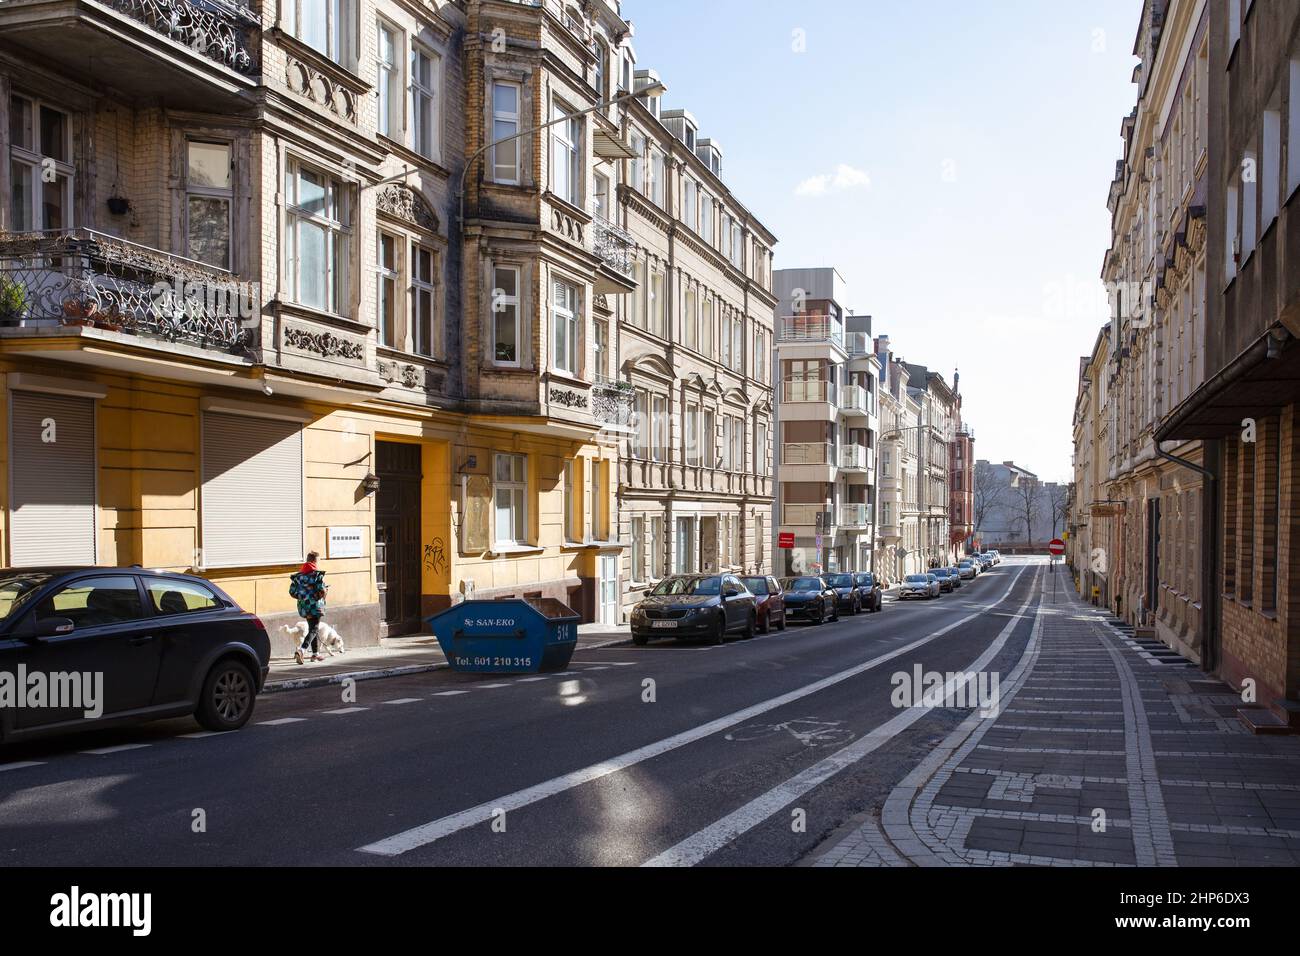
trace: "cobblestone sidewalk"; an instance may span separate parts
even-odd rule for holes
[[[1045,601],[1035,615],[1030,641],[1012,673],[1003,675],[999,715],[983,719],[975,711],[899,784],[855,831],[817,853],[813,866],[1051,865],[1056,866],[1295,865],[1300,862],[1300,737],[1253,736],[1232,714],[1242,701],[1227,688],[1190,665],[1155,658],[1108,622],[1107,616],[1063,589],[1053,605],[1046,580]]]

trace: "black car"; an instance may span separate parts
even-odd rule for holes
[[[739,632],[746,638],[754,636],[757,617],[757,601],[736,575],[729,574],[716,575],[676,575],[661,580],[634,609],[631,616],[632,641],[639,646],[645,645],[651,637],[663,636],[680,637],[706,637],[716,644],[722,644],[728,633]]]
[[[195,576],[133,568],[0,568],[0,679],[20,673],[44,675],[51,697],[36,707],[32,699],[0,702],[0,741],[9,742],[60,733],[191,714],[210,731],[239,730],[250,718],[269,669],[270,641],[264,625],[211,582]],[[54,700],[56,682],[62,690]]]
[[[851,573],[830,573],[823,576],[830,588],[835,591],[838,609],[846,611],[851,615],[856,615],[861,611],[864,604],[863,594],[858,589],[856,576]]]
[[[931,573],[938,579],[941,593],[950,593],[955,590],[954,579],[950,569],[945,567],[932,569]]]
[[[828,619],[835,621],[839,621],[838,602],[836,593],[821,576],[807,575],[783,578],[780,583],[784,590],[785,612],[791,617],[804,619],[819,625]]]
[[[883,591],[880,581],[872,573],[860,572],[855,574],[858,589],[862,596],[862,606],[869,611],[878,612],[883,608]]]

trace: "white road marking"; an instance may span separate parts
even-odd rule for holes
[[[450,690],[452,691],[439,692],[432,695],[436,697],[460,695],[468,693],[468,691],[460,690]]]
[[[977,612],[951,622],[926,636],[875,658],[784,694],[609,759],[404,831],[358,848],[359,852],[388,856],[397,856],[493,818],[496,812],[515,810],[604,777],[712,735],[758,716],[836,685],[916,649],[970,622],[982,612]],[[1007,597],[1023,572],[1018,572],[1002,596],[987,606],[990,610]]]
[[[608,666],[604,665],[599,666],[585,667],[585,672],[589,672],[603,670],[608,669]]]
[[[489,684],[483,684],[475,685],[476,689],[493,689],[502,688],[510,686],[508,683],[493,683]]]
[[[521,678],[516,682],[523,683],[534,682],[547,680],[549,678],[542,676],[534,676],[536,677]]]
[[[394,705],[411,703],[420,701],[422,698],[411,698],[402,698],[383,701],[382,703],[388,705]]]
[[[368,707],[358,706],[350,707],[328,710],[320,711],[324,714],[337,715],[344,715],[364,711],[369,709]]]
[[[145,748],[152,745],[145,743],[136,743],[132,744],[125,744],[93,749],[80,752],[83,754],[101,756],[126,751]]]
[[[932,711],[926,707],[910,707],[851,744],[804,770],[729,814],[642,864],[647,867],[692,866],[709,856],[843,770],[855,764]],[[971,675],[984,671],[1002,649],[1024,612],[1038,597],[1036,587],[1018,613],[1010,618],[995,640],[962,674],[946,681],[942,699],[947,699],[956,686],[969,680]]]
[[[233,731],[224,732],[210,731],[202,731],[193,733],[180,735],[182,738],[189,739],[201,739],[215,736],[224,735],[228,733],[233,733]]]
[[[43,761],[22,761],[6,764],[0,764],[0,771],[14,770],[43,765]]]
[[[308,718],[292,717],[281,718],[257,722],[257,726],[276,726],[305,721]]]

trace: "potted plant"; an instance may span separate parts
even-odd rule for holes
[[[13,280],[0,275],[0,321],[6,324],[19,322],[25,315],[28,307],[27,291],[24,286]]]

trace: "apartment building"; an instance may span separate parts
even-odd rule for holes
[[[1098,606],[1110,607],[1107,555],[1112,551],[1117,517],[1123,512],[1120,503],[1106,500],[1106,483],[1109,467],[1107,426],[1110,328],[1104,325],[1097,335],[1091,354],[1080,359],[1078,390],[1072,423],[1074,452],[1072,464],[1074,485],[1067,527],[1067,560],[1075,575],[1079,593]]]
[[[918,454],[920,405],[906,388],[909,377],[904,364],[890,351],[889,336],[882,335],[873,340],[880,372],[880,429],[878,484],[878,536],[876,570],[892,583],[907,575],[924,569],[920,546],[920,515],[918,503]]]
[[[650,585],[667,574],[725,570],[759,572],[772,570],[771,516],[774,493],[771,440],[775,412],[771,374],[775,298],[772,288],[772,249],[776,238],[725,185],[723,145],[704,134],[697,118],[687,109],[662,110],[661,98],[639,96],[629,102],[618,133],[632,154],[597,178],[597,196],[608,197],[610,216],[635,249],[632,278],[637,288],[613,305],[617,334],[612,346],[616,372],[634,402],[634,430],[625,443],[618,485],[621,538],[630,544],[623,565],[623,607],[629,611]],[[626,42],[620,47],[615,87],[636,92],[664,86],[653,70],[637,67],[634,50]]]
[[[1138,103],[1122,125],[1124,156],[1117,164],[1108,202],[1112,217],[1112,241],[1101,272],[1112,298],[1109,350],[1107,478],[1098,516],[1111,520],[1114,536],[1103,558],[1109,569],[1107,595],[1110,609],[1138,625],[1149,626],[1162,641],[1198,660],[1205,634],[1203,577],[1200,558],[1208,514],[1205,481],[1206,455],[1199,441],[1159,442],[1155,436],[1162,420],[1205,381],[1208,142],[1210,4],[1149,0],[1144,5],[1135,49],[1142,61],[1135,74]]]
[[[974,429],[963,417],[959,373],[954,371],[951,439],[948,446],[949,531],[954,557],[960,557],[974,547],[974,490],[975,474]]]
[[[1260,706],[1242,712],[1249,725],[1263,731],[1300,727],[1300,572],[1296,567],[1297,517],[1300,513],[1300,478],[1296,397],[1300,388],[1300,214],[1295,210],[1300,189],[1300,8],[1287,2],[1231,2],[1208,5],[1206,56],[1208,108],[1205,280],[1208,290],[1204,339],[1200,351],[1204,382],[1171,408],[1153,434],[1166,447],[1202,441],[1213,481],[1205,484],[1205,495],[1213,498],[1212,518],[1200,543],[1201,563],[1189,562],[1205,584],[1203,663]]]
[[[776,270],[772,281],[778,300],[776,326],[776,425],[779,450],[774,528],[774,545],[782,531],[793,535],[795,543],[776,558],[776,569],[784,574],[870,569],[875,547],[875,459],[878,429],[878,360],[871,346],[870,318],[849,315],[845,279],[832,267]]]
[[[464,596],[558,596],[591,620],[619,621],[634,558],[619,508],[620,448],[633,434],[635,387],[618,325],[638,315],[637,243],[616,221],[634,201],[628,183],[643,162],[627,135],[634,126],[651,128],[655,93],[599,107],[632,86],[631,28],[614,0],[566,6],[556,0],[439,2],[272,0],[247,4],[178,0],[179,20],[150,4],[26,1],[0,5],[0,186],[10,199],[0,210],[0,369],[10,425],[4,437],[0,546],[6,565],[89,563],[192,569],[208,576],[272,625],[294,614],[285,579],[309,549],[319,551],[332,586],[330,615],[354,644],[421,629],[423,617]],[[762,300],[772,239],[684,149],[673,152],[717,198],[716,232],[741,237],[701,256],[728,275],[712,282],[744,316],[745,372],[699,376],[748,423],[761,421],[760,354],[774,299]],[[761,470],[731,480],[738,513],[753,512],[748,541],[764,542]]]
[[[956,431],[954,411],[957,398],[941,374],[912,363],[903,363],[908,375],[908,390],[918,406],[915,427],[916,483],[915,514],[917,522],[920,560],[924,567],[947,566],[955,563],[960,549],[951,534],[949,481],[950,449]]]

